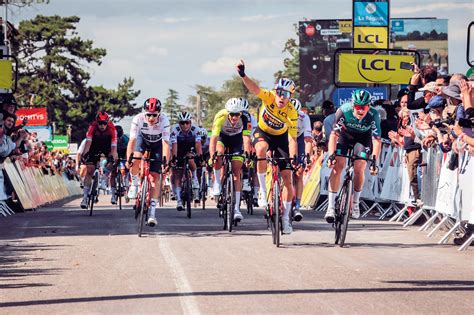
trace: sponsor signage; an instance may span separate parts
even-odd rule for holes
[[[322,36],[327,36],[340,35],[343,33],[338,29],[322,29],[320,32]]]
[[[358,88],[338,88],[334,91],[333,98],[334,103],[337,108],[347,103],[351,103],[352,92]],[[380,87],[372,88],[363,88],[370,92],[372,96],[372,101],[383,99],[389,99],[388,91],[388,87]]]
[[[354,4],[354,10],[353,8],[354,16],[354,26],[382,26],[387,27],[389,18],[389,2],[363,2],[355,1]]]
[[[415,62],[415,56],[397,55],[378,55],[360,54],[340,53],[338,57],[338,83],[363,83],[386,84],[407,84],[413,73],[410,69],[410,63]]]
[[[17,118],[16,125],[20,125],[25,117],[28,119],[26,126],[43,126],[47,125],[48,121],[47,114],[47,109],[45,108],[21,108],[16,111]]]
[[[338,20],[339,28],[340,32],[343,33],[352,33],[352,21],[348,20],[340,20],[339,22]]]
[[[33,135],[35,132],[36,134],[36,139],[39,141],[44,142],[49,141],[51,140],[52,132],[51,127],[47,126],[38,126],[32,127],[26,126],[25,129],[26,129]]]
[[[391,20],[391,31],[394,32],[404,32],[405,27],[405,24],[403,20]]]
[[[68,150],[68,136],[66,135],[55,135],[52,139],[51,141],[46,141],[45,143],[50,151],[53,150]]]
[[[12,61],[8,60],[0,60],[0,89],[6,89],[4,90],[12,89],[13,85],[13,68]]]
[[[354,27],[354,39],[353,37],[354,44],[354,48],[380,49],[387,49],[389,45],[388,40],[388,29],[385,27]]]

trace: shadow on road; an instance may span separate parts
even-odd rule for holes
[[[444,285],[440,286],[432,285],[424,287],[403,287],[361,288],[339,288],[317,289],[276,290],[255,290],[233,291],[206,291],[194,292],[172,293],[141,294],[125,295],[71,298],[40,300],[32,300],[0,303],[0,307],[16,307],[42,305],[75,303],[102,302],[120,300],[133,300],[148,299],[167,298],[192,296],[196,297],[203,296],[223,297],[228,296],[244,296],[285,295],[330,294],[374,293],[417,292],[427,292],[474,291],[474,285],[471,283],[460,286],[448,286]]]

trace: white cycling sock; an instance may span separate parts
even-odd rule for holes
[[[328,208],[335,209],[335,201],[337,197],[337,192],[330,192],[329,190],[328,195]]]
[[[234,210],[235,208],[235,210],[240,212],[240,200],[241,192],[239,191],[237,192],[236,190],[235,195],[235,201],[236,199]]]
[[[216,170],[215,168],[214,170],[214,174],[216,183],[220,186],[221,184],[221,169]]]
[[[131,175],[132,185],[137,186],[139,185],[139,176],[137,175]]]
[[[292,204],[291,200],[290,202],[285,202],[287,201],[283,202],[284,206],[283,217],[289,218],[290,211],[291,211]]]
[[[193,170],[195,171],[192,171],[193,179],[197,181],[198,180],[197,175],[197,170]]]
[[[358,191],[354,191],[353,202],[354,205],[358,205],[360,201],[360,199],[361,191],[357,192]]]
[[[150,217],[155,217],[156,207],[157,200],[155,199],[151,199],[150,204]]]
[[[176,199],[177,201],[181,201],[181,187],[177,187],[175,188],[176,194]]]
[[[258,173],[257,175],[260,187],[260,191],[262,191],[266,196],[266,173]]]
[[[90,187],[84,187],[83,190],[83,195],[85,199],[88,195],[90,190]]]

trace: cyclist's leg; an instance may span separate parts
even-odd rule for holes
[[[292,229],[290,218],[293,196],[293,184],[291,166],[291,161],[282,161],[278,163],[281,176],[283,181],[282,197],[283,209],[282,222],[283,234],[291,234],[293,230]],[[288,136],[286,132],[285,134],[275,137],[272,144],[275,146],[275,158],[289,158],[289,145]]]
[[[232,169],[235,192],[234,219],[241,221],[244,218],[240,212],[241,180],[241,171],[244,158],[243,153],[243,139],[242,134],[237,134],[239,135],[231,136],[232,140],[230,142],[229,152],[233,154],[237,153],[242,155],[232,157]]]
[[[86,160],[86,170],[84,178],[83,198],[81,202],[81,208],[86,209],[87,207],[88,196],[92,185],[92,177],[95,170],[95,164],[96,164],[98,160],[96,156],[95,157],[95,152],[90,152]]]
[[[352,217],[356,219],[359,218],[360,214],[359,203],[365,180],[365,172],[367,161],[363,160],[356,160],[354,163],[354,190],[352,212]],[[372,141],[371,134],[365,134],[359,138],[357,143],[354,148],[354,154],[358,156],[370,157],[372,150]]]
[[[196,162],[193,158],[192,160],[188,160],[189,169],[190,169],[192,176],[192,184],[193,194],[193,198],[195,201],[199,201],[198,195],[199,189],[199,182],[197,174],[197,167]]]
[[[114,163],[113,162],[109,162],[107,165],[107,168],[109,172],[109,182],[111,194],[111,202],[112,204],[116,204],[117,200],[116,191],[116,177],[118,173],[117,171],[117,167],[114,167]]]
[[[213,171],[214,175],[214,181],[213,190],[212,192],[214,196],[219,196],[221,191],[222,181],[222,157],[218,157],[214,163]],[[225,135],[221,134],[218,139],[216,147],[216,154],[221,155],[225,153],[225,147],[226,139]]]
[[[257,176],[259,183],[259,196],[258,200],[259,206],[264,207],[267,205],[267,193],[266,182],[267,160],[257,160],[256,170]],[[257,128],[254,134],[254,141],[253,143],[255,148],[257,159],[265,159],[271,143],[267,134]]]
[[[150,205],[149,212],[148,225],[153,226],[157,225],[156,212],[156,206],[158,203],[158,198],[161,191],[161,187],[159,184],[159,177],[162,170],[162,161],[161,163],[162,155],[162,141],[157,142],[152,144],[148,144],[151,150],[150,158],[155,160],[150,162]]]
[[[295,174],[296,179],[295,192],[296,193],[295,200],[295,211],[297,211],[299,216],[302,213],[299,213],[300,204],[303,191],[303,170],[301,167]],[[305,163],[305,158],[304,154],[305,150],[305,143],[304,134],[303,134],[297,138],[298,146],[298,159],[301,166]]]
[[[172,169],[172,173],[173,185],[175,193],[175,197],[177,202],[177,206],[176,207],[178,211],[182,211],[183,207],[181,198],[182,186],[182,176],[183,172],[181,166],[182,168],[182,163],[178,163],[175,168]]]

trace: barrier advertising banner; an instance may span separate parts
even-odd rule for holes
[[[385,27],[354,27],[354,48],[381,49],[387,49],[389,45],[388,38],[388,29]]]
[[[389,14],[389,2],[379,2],[359,1],[355,1],[353,10],[354,16],[354,26],[388,26]]]
[[[8,60],[0,60],[0,89],[11,89],[13,85],[13,68],[12,61]]]
[[[338,57],[339,58],[338,69],[338,81],[342,83],[367,83],[390,84],[407,84],[414,73],[410,70],[410,64],[416,61],[414,56],[400,55],[376,55],[360,54],[340,53]]]
[[[28,119],[26,126],[46,126],[48,123],[47,109],[44,107],[40,108],[22,108],[18,109],[16,113],[17,117],[16,125],[20,125],[25,117]]]
[[[336,107],[337,108],[343,105],[344,104],[351,102],[352,92],[357,88],[337,88],[333,95],[333,101]],[[388,99],[389,97],[388,92],[388,88],[386,87],[378,87],[376,88],[366,88],[366,90],[368,90],[372,96],[372,101],[378,100],[381,99]]]

